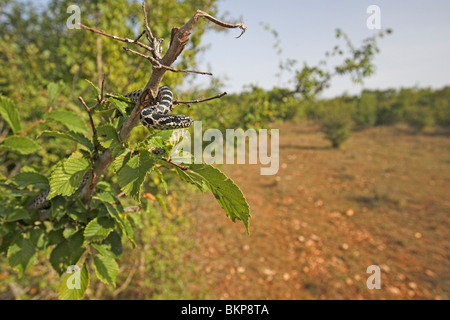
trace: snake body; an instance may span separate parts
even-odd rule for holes
[[[185,115],[176,115],[168,114],[172,111],[173,105],[173,93],[167,86],[161,86],[159,89],[155,104],[144,108],[140,114],[140,121],[147,128],[159,130],[166,130],[191,127],[193,119]],[[30,209],[44,209],[49,207],[50,203],[47,199],[50,190],[46,190],[33,199],[29,206]],[[126,94],[125,97],[128,97],[132,102],[137,103],[143,90],[136,90]],[[87,172],[84,176],[78,190],[81,190],[87,183],[90,177],[90,172]]]
[[[191,127],[193,119],[185,115],[176,115],[168,114],[172,111],[173,105],[173,95],[171,90],[165,86],[161,86],[158,91],[158,94],[156,100],[156,104],[146,107],[141,111],[140,116],[141,123],[148,128],[159,130],[166,130]],[[137,103],[142,92],[142,90],[136,90],[124,95],[134,102]]]

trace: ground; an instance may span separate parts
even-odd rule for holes
[[[448,299],[450,292],[449,225],[450,203],[450,137],[435,130],[417,134],[403,127],[377,127],[355,132],[340,150],[332,149],[318,128],[311,124],[288,123],[280,126],[280,170],[276,176],[260,176],[260,165],[225,165],[220,168],[239,185],[251,206],[250,237],[241,222],[232,223],[209,194],[201,195],[192,199],[191,213],[196,217],[196,241],[198,245],[190,256],[197,268],[194,275],[201,283],[189,288],[193,293],[203,291],[208,298],[227,299]],[[372,264],[381,268],[381,289],[368,289],[366,282],[370,275],[366,270]]]

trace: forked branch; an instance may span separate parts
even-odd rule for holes
[[[203,11],[199,10],[193,16],[186,24],[181,27],[173,27],[171,34],[170,45],[163,57],[161,57],[161,43],[163,39],[159,39],[154,35],[149,27],[147,13],[144,2],[142,6],[144,13],[144,24],[145,28],[138,38],[134,40],[109,34],[103,31],[94,29],[81,24],[81,28],[97,34],[111,38],[118,41],[137,45],[151,53],[151,56],[139,53],[130,49],[124,49],[147,59],[152,63],[152,72],[146,85],[141,94],[138,102],[124,123],[120,132],[120,140],[126,141],[131,131],[137,124],[139,120],[139,114],[143,108],[154,103],[159,88],[166,71],[179,72],[190,72],[204,74],[209,74],[209,73],[190,70],[179,70],[171,66],[182,52],[186,44],[189,40],[192,29],[201,16],[219,26],[226,28],[237,28],[241,29],[241,33],[238,38],[247,30],[243,23],[236,24],[232,24],[221,21]],[[112,162],[112,149],[107,149],[95,162],[93,176],[95,180],[91,183],[86,185],[95,186]],[[221,97],[227,93],[223,93],[214,97],[189,101],[176,101],[175,104],[187,103],[187,104],[204,102]],[[89,186],[82,189],[81,198],[85,200],[89,197]],[[146,45],[138,40],[145,34],[150,45]]]

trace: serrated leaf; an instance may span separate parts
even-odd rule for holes
[[[84,231],[84,240],[86,244],[93,241],[101,241],[105,239],[114,229],[115,221],[108,217],[98,217],[100,218],[95,218],[89,222]]]
[[[49,200],[58,195],[69,196],[73,194],[79,187],[83,177],[89,168],[90,164],[88,160],[84,158],[82,154],[78,152],[74,152],[68,159],[62,161],[56,166],[52,172],[49,180],[50,184],[50,192],[47,198]]]
[[[119,271],[119,267],[115,259],[109,256],[101,254],[96,254],[93,258],[95,270],[98,277],[101,281],[107,284],[115,286],[115,282]]]
[[[116,173],[131,159],[131,151],[127,149],[115,156],[115,157],[112,164],[112,167]],[[116,148],[114,148],[113,155],[114,156],[116,150],[120,152],[120,150],[119,146]]]
[[[86,291],[89,284],[90,278],[88,268],[85,262],[81,270],[74,268],[73,273],[65,273],[61,278],[60,283],[58,287],[58,298],[61,300],[81,300],[84,296]]]
[[[126,110],[128,106],[128,103],[114,98],[110,98],[109,100],[120,113],[125,116],[127,115]]]
[[[50,262],[55,271],[57,271],[61,275],[66,271],[68,266],[76,264],[85,250],[83,246],[84,239],[83,234],[83,230],[80,230],[74,234],[67,239],[59,243],[53,250],[50,255]]]
[[[0,114],[4,120],[8,123],[12,130],[15,134],[20,132],[21,130],[21,126],[19,113],[17,107],[17,106],[14,101],[6,97],[0,95]]]
[[[118,173],[118,182],[121,187],[121,190],[138,202],[140,202],[140,192],[141,186],[144,181],[147,174],[153,167],[155,164],[155,160],[149,152],[145,149],[141,149],[139,155],[133,157],[122,167]]]
[[[71,131],[65,132],[55,131],[51,131],[45,130],[47,131],[42,132],[40,136],[50,136],[62,138],[71,140],[80,144],[92,151],[94,148],[92,143],[91,140],[86,137],[82,134],[77,132]]]
[[[119,100],[125,102],[130,102],[131,100],[129,98],[122,95],[118,94],[105,93],[105,97],[109,98],[113,98],[117,100]]]
[[[219,170],[207,164],[191,164],[188,171],[183,171],[178,168],[176,168],[179,175],[185,180],[196,185],[203,191],[203,183],[213,194],[220,205],[225,211],[228,216],[234,223],[236,219],[242,221],[246,228],[248,234],[249,232],[249,228],[250,208],[242,192],[236,184],[223,173]]]
[[[115,128],[110,124],[107,124],[100,126],[97,128],[97,132],[99,141],[104,148],[109,148],[115,143],[120,143],[120,139],[118,134]]]
[[[35,141],[31,139],[26,137],[16,136],[11,136],[7,138],[6,138],[0,146],[0,150],[5,149],[21,153],[21,154],[25,155],[37,152],[41,148]]]
[[[57,83],[52,82],[52,83],[49,84],[47,88],[48,92],[49,100],[49,106],[51,106],[56,98],[61,92],[63,89],[63,85],[61,82]]]
[[[9,247],[7,255],[8,261],[11,267],[17,271],[20,279],[26,270],[31,267],[36,259],[37,254],[35,248],[30,240],[22,237],[19,237],[14,240]]]
[[[77,114],[70,111],[64,110],[57,110],[50,113],[46,113],[44,116],[44,120],[53,120],[58,122],[62,124],[67,128],[72,131],[83,133],[88,133],[88,127],[85,121]]]
[[[17,174],[14,178],[15,183],[16,183],[19,188],[25,188],[31,186],[35,186],[39,188],[43,189],[49,186],[49,182],[47,178],[45,176],[35,172],[22,172]]]

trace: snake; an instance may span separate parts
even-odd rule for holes
[[[140,113],[140,120],[143,125],[149,129],[162,130],[170,130],[190,127],[193,123],[193,119],[185,115],[179,114],[169,114],[173,108],[173,92],[166,86],[160,86],[154,104],[143,108]],[[47,198],[51,189],[48,189],[40,194],[32,200],[28,207],[31,209],[47,209],[50,207],[50,203]],[[143,91],[143,89],[131,91],[123,96],[126,97],[136,104],[139,103],[139,99]],[[82,190],[89,180],[91,172],[87,172],[83,177],[77,191]]]

